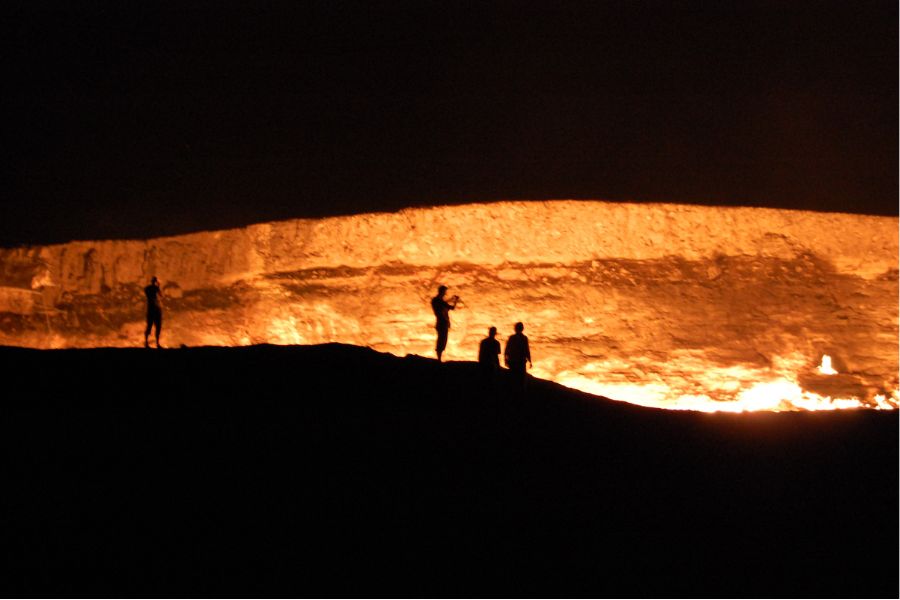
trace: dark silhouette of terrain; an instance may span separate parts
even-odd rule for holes
[[[356,347],[328,345],[311,347],[195,348],[154,352],[124,349],[46,351],[0,348],[5,391],[2,404],[5,592],[18,596],[302,596],[315,589],[328,596],[739,596],[890,597],[898,593],[898,413],[872,412],[713,415],[656,411],[594,397],[534,379],[524,399],[506,395],[502,384],[485,392],[477,363],[447,363],[416,357],[399,358]]]

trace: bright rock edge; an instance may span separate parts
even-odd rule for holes
[[[441,283],[464,300],[454,313],[447,359],[475,360],[479,341],[494,324],[505,341],[515,321],[523,321],[532,346],[535,374],[584,391],[647,406],[712,411],[896,408],[898,403],[898,218],[766,209],[570,201],[490,203],[260,224],[237,229],[137,241],[81,241],[58,245],[0,249],[0,344],[41,348],[134,346],[143,344],[144,286],[152,274],[161,279],[166,297],[162,342],[167,346],[350,343],[398,354],[433,356],[434,329],[428,301]]]

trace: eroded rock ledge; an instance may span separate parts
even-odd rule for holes
[[[167,298],[163,339],[168,345],[347,342],[402,354],[431,352],[433,333],[428,300],[438,283],[450,285],[465,301],[455,315],[449,351],[451,359],[471,360],[487,327],[495,324],[505,336],[514,321],[523,320],[536,351],[536,374],[615,397],[639,394],[653,405],[696,396],[731,401],[758,383],[788,380],[808,392],[830,397],[872,398],[897,393],[897,218],[764,209],[558,201],[553,202],[508,202],[260,224],[240,229],[138,241],[80,241],[62,245],[0,249],[0,344],[36,347],[129,346],[143,342],[143,286],[152,274],[162,279]],[[816,378],[814,367],[825,352],[833,356],[841,378]]]

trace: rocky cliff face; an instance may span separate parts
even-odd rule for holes
[[[241,229],[137,241],[102,241],[0,250],[0,344],[39,347],[127,346],[143,343],[143,287],[153,274],[161,279],[166,296],[163,341],[166,345],[347,342],[398,353],[432,354],[434,336],[428,300],[441,282],[464,299],[454,316],[448,358],[471,361],[488,326],[496,325],[505,339],[515,321],[524,321],[535,354],[535,373],[587,390],[640,403],[672,407],[761,408],[833,407],[824,397],[854,399],[865,404],[893,404],[897,388],[898,291],[897,282],[898,239],[896,218],[761,209],[561,201],[484,204],[260,224]],[[833,356],[839,375],[825,376],[814,369],[824,353]]]

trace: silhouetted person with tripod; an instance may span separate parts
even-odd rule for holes
[[[496,338],[497,331],[496,327],[490,327],[488,337],[483,339],[480,344],[479,349],[478,360],[481,372],[485,379],[490,380],[499,369],[500,342]]]
[[[444,298],[447,290],[446,286],[441,285],[438,289],[438,294],[431,301],[431,305],[436,318],[435,328],[437,332],[437,336],[436,351],[439,363],[442,359],[442,355],[446,347],[450,325],[449,311],[455,309],[459,300],[459,296],[453,296],[449,302]]]
[[[150,284],[144,288],[147,301],[147,310],[145,336],[145,348],[149,348],[148,338],[153,327],[155,327],[155,333],[156,347],[160,348],[159,338],[160,338],[162,319],[162,308],[161,304],[162,292],[159,284],[159,280],[154,276],[151,280]]]
[[[531,358],[528,339],[523,333],[524,327],[523,323],[519,322],[515,324],[515,333],[508,340],[504,352],[505,365],[510,369],[513,384],[518,391],[524,391],[526,368],[526,362],[531,366]]]

